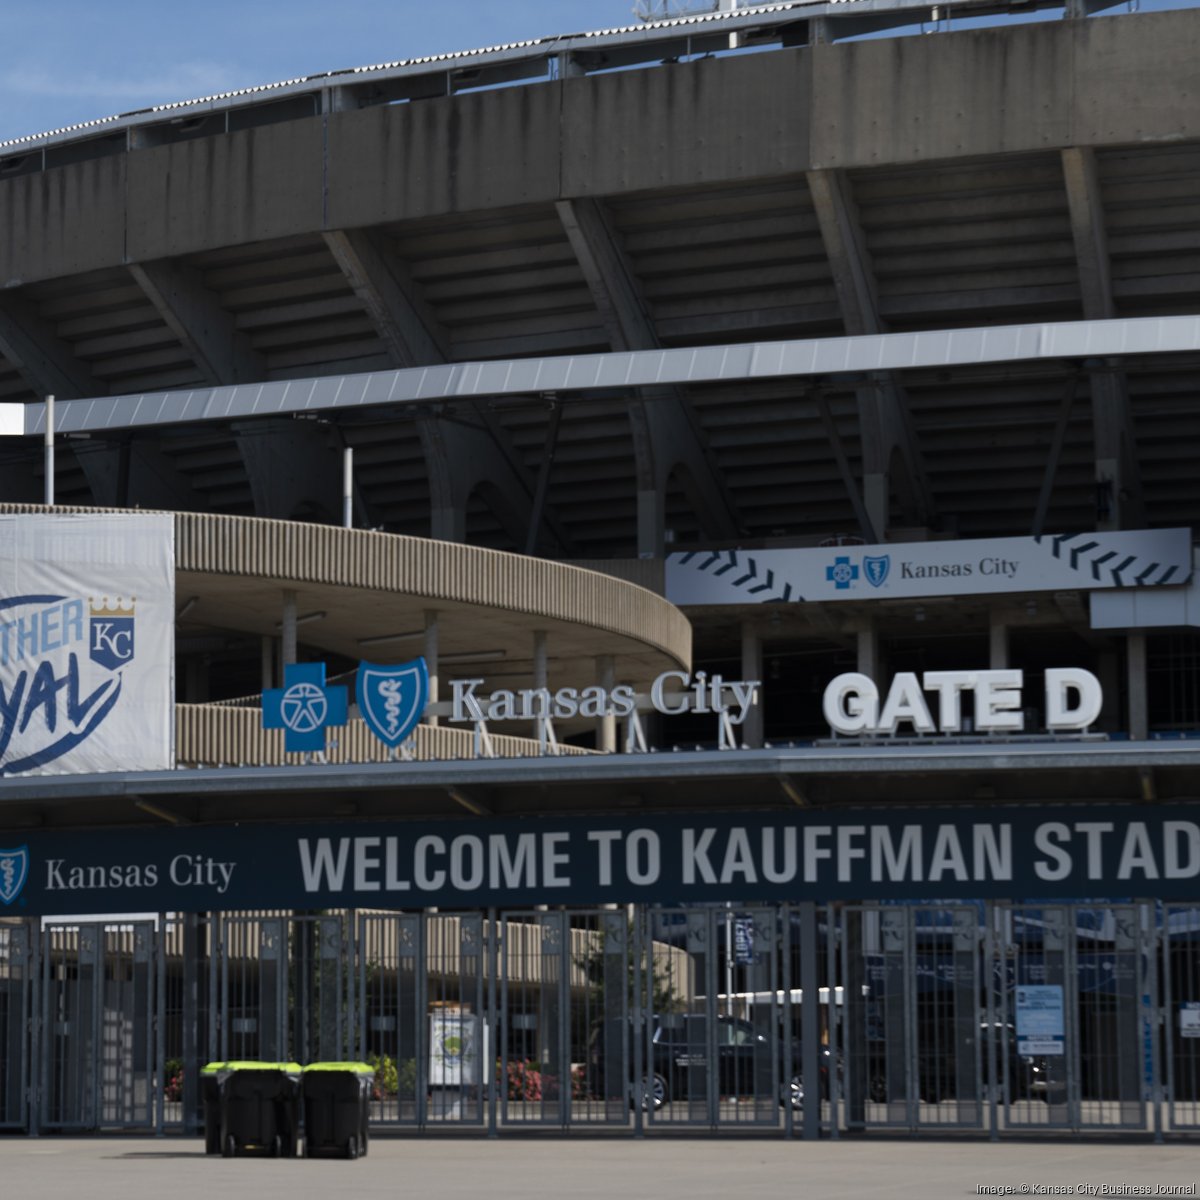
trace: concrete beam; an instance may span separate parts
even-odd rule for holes
[[[401,263],[386,250],[379,236],[364,230],[340,230],[323,233],[324,241],[356,295],[361,301],[395,365],[405,367],[445,362],[446,358],[447,336],[419,295],[416,287]]]
[[[187,352],[208,382],[217,385],[264,380],[266,373],[265,361],[254,349],[248,336],[237,329],[234,317],[222,308],[215,294],[205,286],[199,272],[180,263],[164,260],[128,264],[129,271],[157,312]]]
[[[326,427],[311,421],[269,419],[234,423],[232,427],[251,488],[255,512],[259,517],[341,524],[341,447],[334,447]]]
[[[905,394],[889,375],[880,373],[857,389],[862,457],[863,493],[859,522],[872,528],[872,540],[885,540],[890,521],[891,492],[894,484],[903,506],[904,524],[927,525],[932,524],[932,494],[920,456]],[[806,177],[848,336],[874,335],[887,331],[880,313],[874,275],[848,177],[842,170],[809,170]]]
[[[50,324],[39,317],[31,304],[14,292],[0,292],[0,352],[18,372],[30,388],[40,396],[53,395],[57,398],[69,399],[103,394],[108,390],[96,382],[85,364],[78,360],[69,345],[60,338]]]
[[[516,547],[524,547],[534,509],[534,490],[518,465],[505,453],[505,441],[482,415],[477,421],[451,419],[434,412],[419,416],[416,423],[424,454],[430,483],[431,538],[462,543],[466,538],[466,507],[472,492],[484,488],[489,505]],[[557,539],[565,536],[545,517]],[[560,540],[560,547],[566,552],[567,548]]]
[[[1141,483],[1127,387],[1124,374],[1114,368],[1092,373],[1091,380],[1097,496],[1097,527],[1101,529],[1133,528],[1144,524]],[[1096,158],[1092,147],[1069,147],[1060,152],[1078,268],[1082,306],[1085,320],[1106,320],[1116,316],[1111,277],[1111,265]]]
[[[176,511],[205,511],[208,506],[172,458],[162,452],[157,443],[146,440],[127,439],[118,443],[94,440],[69,443],[90,487],[95,504],[102,507],[161,509]]]
[[[638,554],[659,557],[664,549],[665,492],[672,473],[678,469],[683,488],[708,537],[736,539],[742,526],[695,411],[681,388],[646,388],[628,405],[638,474]],[[555,209],[587,283],[613,351],[657,350],[659,341],[649,309],[628,258],[601,205],[593,199],[556,201]]]

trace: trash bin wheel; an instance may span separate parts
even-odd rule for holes
[[[226,1158],[231,1158],[235,1156],[236,1152],[236,1141],[233,1134],[228,1134],[222,1148],[222,1156]]]
[[[357,1138],[352,1134],[347,1143],[346,1157],[350,1160],[354,1160],[358,1158],[359,1151]]]

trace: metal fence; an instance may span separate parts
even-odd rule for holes
[[[14,1131],[142,1129],[197,1132],[201,1123],[198,1070],[207,1060],[367,1061],[375,1068],[370,1120],[377,1128],[506,1130],[618,1128],[642,1135],[676,1127],[838,1136],[845,1132],[971,1130],[994,1137],[1103,1130],[1151,1134],[1200,1132],[1200,905],[1132,901],[1037,905],[964,901],[936,904],[741,905],[521,911],[202,914],[78,923],[7,921],[0,925],[0,1127]]]

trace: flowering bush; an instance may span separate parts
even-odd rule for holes
[[[540,1101],[543,1097],[543,1078],[537,1063],[533,1060],[520,1061],[514,1060],[507,1063],[507,1098],[511,1100]],[[501,1063],[497,1060],[497,1079],[500,1077]]]
[[[183,1064],[181,1059],[168,1059],[164,1065],[164,1097],[167,1102],[178,1102],[182,1100],[183,1080]]]

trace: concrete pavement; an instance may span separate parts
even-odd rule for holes
[[[558,1197],[585,1200],[618,1197],[713,1200],[763,1196],[822,1198],[888,1197],[897,1200],[988,1195],[1168,1195],[1167,1186],[1190,1188],[1177,1194],[1196,1195],[1200,1172],[1200,1144],[1172,1143],[1162,1146],[1104,1141],[982,1143],[962,1141],[850,1140],[812,1144],[744,1138],[511,1138],[495,1140],[438,1137],[418,1139],[380,1137],[372,1141],[368,1157],[357,1162],[205,1158],[201,1140],[190,1138],[75,1138],[0,1139],[0,1184],[4,1195],[101,1200],[153,1197],[160,1200],[325,1199],[332,1196],[510,1200]],[[1039,1193],[1041,1187],[1074,1189]],[[1013,1189],[981,1192],[980,1187]]]

